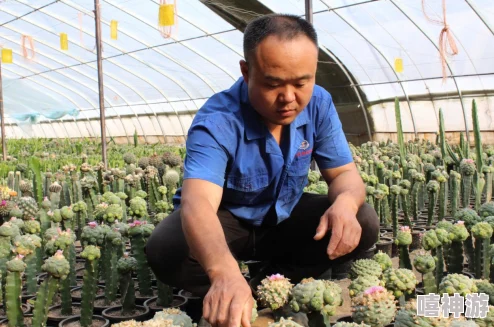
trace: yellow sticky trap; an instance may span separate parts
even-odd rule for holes
[[[1,57],[2,63],[13,63],[13,58],[12,49],[3,48],[1,53]]]
[[[159,26],[170,26],[174,25],[175,21],[174,5],[172,4],[161,4],[159,8]]]
[[[118,21],[114,20],[112,20],[110,25],[111,31],[111,39],[116,40],[117,40],[118,30]]]
[[[60,42],[61,50],[68,50],[68,37],[66,33],[60,33]]]
[[[395,61],[395,71],[399,73],[402,73],[404,69],[403,64],[403,59],[401,58],[396,58]]]

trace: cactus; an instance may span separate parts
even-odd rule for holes
[[[448,252],[448,270],[452,273],[461,273],[463,270],[463,255],[464,251],[463,242],[469,237],[469,233],[464,224],[463,221],[458,221],[451,229],[449,232],[449,239],[451,240],[451,244]]]
[[[494,202],[489,202],[485,203],[479,208],[478,213],[480,217],[485,218],[490,216],[494,216]]]
[[[407,226],[402,226],[399,231],[395,240],[395,244],[399,247],[399,267],[401,268],[412,269],[412,266],[409,253],[409,246],[412,242],[412,237],[410,228]]]
[[[490,305],[494,305],[494,284],[491,283],[487,280],[482,280],[478,279],[475,281],[478,291],[478,293],[484,293],[488,295],[489,297],[489,303]]]
[[[380,264],[372,259],[358,259],[353,262],[350,270],[349,275],[350,279],[355,279],[359,276],[374,276],[378,278],[381,278],[383,272]]]
[[[49,308],[51,306],[54,296],[58,290],[59,282],[65,280],[69,274],[70,268],[69,263],[63,255],[62,251],[58,250],[54,255],[45,260],[45,261],[41,268],[43,271],[47,272],[47,278],[43,281],[39,287],[36,298],[36,301],[34,305],[33,313],[32,326],[46,326],[47,317]]]
[[[466,208],[469,207],[470,201],[473,176],[475,174],[476,170],[475,162],[471,159],[463,159],[460,164],[460,170],[462,177],[461,181],[462,199],[462,208]]]
[[[391,198],[391,205],[392,211],[391,209],[392,214],[393,230],[393,237],[396,238],[398,233],[398,205],[399,195],[401,190],[400,186],[396,185],[392,185],[390,188]]]
[[[293,312],[302,312],[306,313],[309,321],[309,326],[317,326],[321,325],[330,326],[329,320],[331,316],[336,315],[336,308],[343,304],[343,300],[341,296],[342,290],[340,286],[334,282],[327,280],[319,280],[312,278],[303,278],[301,282],[294,286],[292,290],[292,298],[289,304]]]
[[[68,278],[64,279],[61,283],[61,313],[65,316],[69,316],[73,314],[72,309],[72,298],[70,292],[72,287],[70,286],[76,284],[75,267],[76,257],[74,243],[76,240],[76,235],[70,230],[62,231],[58,229],[58,236],[52,240],[54,240],[54,247],[58,250],[62,250],[64,256],[67,260],[69,262],[70,268],[68,275]]]
[[[87,203],[84,201],[77,201],[72,207],[72,211],[75,215],[76,224],[77,228],[77,238],[80,239],[81,237],[82,232],[83,228],[86,224],[87,210]]]
[[[493,228],[486,222],[479,222],[474,225],[471,230],[472,234],[475,239],[475,276],[480,279],[485,279],[489,278],[490,274],[490,263],[491,259],[489,253],[490,241],[493,234]]]
[[[471,233],[471,228],[477,223],[481,221],[481,219],[475,210],[468,208],[463,208],[458,211],[454,218],[457,221],[463,221],[466,228],[468,232],[468,236],[464,243],[465,252],[470,270],[473,271],[474,269],[474,254],[473,241]]]
[[[372,286],[385,286],[385,282],[380,279],[376,277],[371,275],[372,276],[358,276],[356,279],[352,280],[348,288],[350,297],[353,297],[359,295],[359,294],[367,289]]]
[[[479,326],[477,327],[490,327],[494,326],[494,306],[490,305],[489,307],[489,311],[487,313],[486,317],[482,318],[476,318],[472,320]]]
[[[11,260],[6,263],[7,271],[5,290],[8,323],[10,327],[24,326],[24,318],[22,310],[21,301],[22,275],[26,267],[26,263],[22,260],[24,256],[19,254]]]
[[[85,259],[85,265],[83,281],[81,301],[81,308],[80,321],[81,327],[87,327],[92,326],[92,322],[94,302],[96,295],[98,266],[101,255],[100,249],[93,245],[87,245],[80,254],[81,258]]]
[[[193,327],[195,325],[190,317],[184,312],[179,309],[175,308],[166,308],[161,311],[155,313],[154,317],[151,319],[153,320],[161,322],[168,320],[172,321],[174,326],[189,327]]]
[[[37,289],[37,283],[36,276],[38,271],[37,266],[37,254],[36,250],[41,248],[41,239],[37,235],[31,234],[27,234],[19,237],[13,242],[16,248],[15,249],[18,255],[22,255],[26,264],[26,282],[25,282],[27,294],[35,294]]]
[[[384,252],[380,251],[375,254],[374,255],[372,259],[379,263],[381,266],[383,272],[388,269],[392,267],[392,260],[388,254]]]
[[[429,195],[429,200],[428,215],[427,226],[431,226],[432,225],[435,208],[438,193],[440,188],[440,184],[435,180],[430,180],[427,184],[426,188]]]
[[[423,315],[417,315],[418,312],[416,299],[411,299],[397,311],[394,324],[395,327],[451,327],[452,318],[439,316],[437,317],[427,317]]]
[[[406,169],[406,148],[404,140],[402,124],[401,113],[399,101],[397,97],[395,99],[395,114],[397,129],[399,152],[399,154],[400,164],[404,171],[404,178],[407,178],[408,176]]]
[[[146,223],[146,221],[142,222],[137,220],[130,224],[129,223],[129,228],[128,233],[131,239],[131,246],[132,254],[136,259],[138,263],[137,275],[140,294],[144,296],[152,296],[153,292],[151,288],[151,271],[144,253],[144,249],[147,239],[151,234],[154,228],[154,225]]]
[[[404,214],[404,225],[411,227],[412,225],[410,220],[409,205],[409,191],[411,187],[411,185],[410,181],[406,180],[402,180],[399,185],[401,187],[400,192],[400,196],[403,214]]]
[[[403,296],[408,297],[414,293],[417,284],[417,280],[414,272],[410,269],[400,268],[396,269],[392,268],[387,270],[383,273],[383,277],[385,284],[385,288],[389,291],[393,292],[393,294],[396,298]]]
[[[413,213],[414,220],[418,220],[418,213],[420,206],[420,195],[421,191],[420,191],[423,186],[424,181],[425,183],[425,178],[424,174],[420,173],[417,173],[413,175],[413,177],[414,182],[412,188],[412,215]]]
[[[114,301],[115,301],[118,287],[118,260],[123,254],[122,240],[122,236],[118,230],[115,226],[114,228],[106,232],[105,243],[105,249],[108,249],[107,254],[107,260],[102,264],[106,266],[104,270],[105,290],[105,305],[108,305]]]
[[[145,200],[141,197],[136,194],[136,196],[130,200],[129,215],[133,217],[135,219],[139,219],[143,218],[146,219],[148,214],[147,211],[147,204]]]
[[[440,221],[446,216],[447,196],[447,181],[449,177],[446,172],[439,172],[438,176],[436,177],[436,181],[438,182],[440,186],[439,191],[439,204],[438,217],[438,221]]]
[[[437,293],[437,284],[434,273],[436,266],[435,258],[431,255],[424,252],[425,253],[420,253],[416,255],[414,259],[413,264],[416,270],[422,274],[422,279],[424,287],[425,294]]]
[[[132,273],[136,270],[137,266],[137,260],[134,258],[129,256],[128,253],[124,253],[124,255],[118,260],[117,264],[117,268],[119,276],[120,284],[120,292],[122,300],[122,308],[121,312],[123,316],[124,315],[132,312],[135,308],[135,290],[134,281],[132,277]]]
[[[258,299],[262,305],[269,308],[273,311],[283,308],[284,305],[288,303],[291,293],[293,285],[289,280],[282,275],[278,274],[274,274],[263,279],[260,285],[258,285],[257,290]]]
[[[397,309],[394,295],[381,286],[373,286],[363,292],[357,296],[352,298],[352,317],[354,322],[367,324],[372,327],[383,327],[389,324],[393,321]]]
[[[440,294],[446,293],[451,296],[458,292],[460,296],[464,297],[470,293],[477,293],[478,290],[474,280],[462,274],[450,273],[444,277],[439,285],[438,289]]]
[[[20,210],[21,210],[23,214],[22,218],[28,220],[26,219],[31,219],[32,217],[36,217],[36,215],[38,211],[38,206],[35,199],[31,197],[22,197],[19,199],[18,206]]]
[[[483,170],[482,171],[485,177],[485,182],[486,180],[485,187],[485,195],[486,197],[485,202],[487,203],[491,201],[492,199],[493,183],[492,178],[492,173],[494,169],[494,167],[488,166],[483,166]]]
[[[335,327],[370,327],[370,326],[363,323],[359,324],[351,322],[339,321],[341,322],[337,322],[332,326]]]
[[[450,208],[451,210],[450,212],[453,217],[456,215],[457,211],[459,208],[460,194],[461,176],[462,175],[457,172],[452,170],[450,173],[450,178],[452,187],[451,202]]]

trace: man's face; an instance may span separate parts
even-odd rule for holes
[[[307,105],[312,95],[317,67],[318,49],[306,36],[299,36],[291,40],[281,40],[274,36],[269,36],[259,44],[248,67],[245,62],[241,61],[241,68],[244,79],[248,85],[249,99],[253,107],[264,119],[270,129],[276,129],[279,125],[289,125]]]

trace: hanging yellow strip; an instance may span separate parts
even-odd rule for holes
[[[403,64],[403,59],[401,58],[396,58],[395,61],[395,71],[399,73],[402,73],[404,69]]]
[[[60,42],[61,50],[68,50],[68,37],[66,33],[60,33]]]
[[[159,26],[170,26],[174,25],[175,21],[174,5],[172,4],[161,4],[159,8]]]
[[[2,63],[13,63],[13,58],[12,49],[3,48],[1,54],[1,59]]]
[[[112,20],[110,25],[111,31],[111,39],[116,40],[117,40],[118,34],[118,21],[114,20]]]

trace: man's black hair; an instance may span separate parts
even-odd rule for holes
[[[275,35],[282,39],[290,40],[301,35],[304,35],[312,41],[317,48],[318,44],[317,34],[313,26],[307,21],[299,16],[288,14],[269,14],[253,20],[248,24],[244,32],[243,44],[244,56],[247,63],[258,45],[260,43],[268,36]]]

